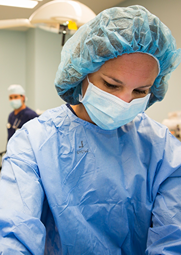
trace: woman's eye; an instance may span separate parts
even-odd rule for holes
[[[145,90],[134,90],[135,93],[140,94],[147,94],[147,91]]]
[[[109,88],[110,88],[114,89],[118,87],[119,86],[111,84],[104,80],[104,84]]]

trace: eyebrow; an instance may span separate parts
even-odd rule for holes
[[[123,85],[125,85],[123,82],[117,79],[110,76],[104,74],[104,76],[105,76],[115,81],[115,82],[119,83]],[[139,88],[143,88],[150,87],[154,84],[148,84],[148,85],[137,87]]]

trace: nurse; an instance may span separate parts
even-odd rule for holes
[[[176,49],[175,41],[169,29],[155,16],[143,7],[138,5],[125,8],[115,7],[101,12],[97,17],[81,27],[74,36],[69,39],[62,50],[61,62],[58,69],[55,81],[57,93],[68,103],[57,108],[49,110],[39,117],[27,123],[19,130],[15,134],[8,144],[7,152],[4,158],[0,188],[0,253],[5,254],[37,254],[104,255],[181,254],[181,143],[171,135],[166,127],[149,118],[144,111],[154,103],[163,99],[167,90],[170,73],[177,67],[181,60],[181,51]]]

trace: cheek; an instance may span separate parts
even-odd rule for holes
[[[88,85],[88,83],[87,78],[85,78],[82,83],[82,96],[84,96],[86,92]]]

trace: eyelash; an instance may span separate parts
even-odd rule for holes
[[[114,89],[118,88],[120,86],[114,85],[113,85],[104,80],[105,85],[109,88]],[[145,94],[148,92],[145,90],[134,90],[135,93],[141,94]]]
[[[139,94],[146,94],[146,91],[145,90],[141,91],[143,90],[135,90],[133,91]]]
[[[109,83],[104,80],[105,85],[109,88],[115,89],[119,87],[117,85],[113,85]]]

